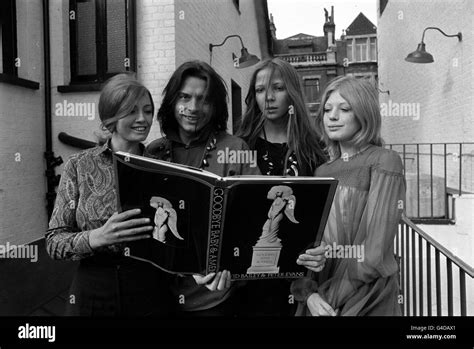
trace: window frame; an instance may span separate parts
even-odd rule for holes
[[[305,102],[309,104],[312,104],[317,103],[321,96],[321,76],[319,75],[308,75],[303,77],[303,86],[305,98]],[[310,96],[312,95],[308,93],[307,94],[308,90],[313,90],[317,93],[316,94],[315,96]],[[308,82],[314,82],[314,84],[306,83]]]
[[[353,36],[346,38],[346,54],[348,59],[350,63],[358,63],[377,62],[377,39],[376,35],[361,35],[357,36]],[[365,46],[365,50],[358,51],[362,56],[362,52],[365,51],[366,60],[358,59],[363,57],[357,57],[357,46]],[[371,52],[372,43],[371,42],[372,39],[376,39],[374,44],[375,48],[375,57],[372,57]],[[366,43],[362,44],[356,44],[356,39],[364,39]],[[352,49],[349,54],[349,45]]]
[[[16,58],[18,58],[17,24],[16,9],[16,0],[2,0],[0,7],[1,10],[2,8],[0,21],[2,28],[1,32],[2,34],[1,42],[2,48],[2,70],[0,73],[18,78],[18,68],[15,63]],[[6,9],[10,11],[10,16],[8,16],[7,11],[3,11]]]
[[[69,0],[69,15],[73,10],[76,16],[74,20],[69,19],[70,62],[71,84],[101,83],[113,76],[122,72],[111,72],[107,71],[107,60],[108,56],[107,41],[107,16],[106,0],[95,0],[95,8],[96,14],[95,18],[96,32],[96,74],[78,75],[77,70],[77,57],[78,57],[76,36],[77,32],[76,28],[77,24],[77,2],[86,2],[89,0]],[[124,72],[136,72],[136,14],[135,1],[131,0],[124,0],[126,5],[125,15],[126,33],[126,58],[130,58],[130,66],[125,68]]]

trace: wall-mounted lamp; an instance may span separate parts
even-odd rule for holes
[[[234,66],[239,69],[248,67],[253,65],[260,61],[258,57],[254,55],[249,53],[247,49],[244,45],[242,39],[239,35],[228,35],[221,44],[209,44],[210,58],[210,65],[212,65],[212,55],[213,47],[223,46],[227,40],[232,37],[236,37],[240,39],[241,45],[242,46],[241,51],[241,57],[237,58],[233,53]]]
[[[437,30],[447,37],[458,37],[458,41],[462,41],[462,34],[461,32],[452,35],[448,35],[440,29],[436,27],[428,27],[424,29],[421,42],[418,46],[416,50],[408,55],[405,59],[407,62],[418,63],[429,63],[434,62],[433,56],[427,52],[426,53],[425,47],[424,38],[426,30],[432,29]]]

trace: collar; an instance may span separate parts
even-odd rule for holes
[[[103,153],[108,153],[108,152],[112,153],[111,143],[111,139],[109,138],[103,145],[99,145],[95,147],[95,148],[93,151],[94,155],[99,155]]]
[[[198,138],[194,140],[188,145],[185,144],[181,139],[178,132],[175,130],[171,130],[167,133],[166,138],[168,140],[172,142],[177,143],[177,145],[182,146],[188,148],[190,148],[202,145],[202,143],[206,143],[212,131],[211,127],[205,127],[205,128],[201,130]]]
[[[111,155],[113,152],[111,144],[111,138],[109,138],[104,144],[100,146],[100,145],[96,147],[93,151],[94,155],[99,155],[105,153],[103,154]],[[139,143],[139,146],[141,155],[143,155],[144,154],[145,146],[141,143]]]

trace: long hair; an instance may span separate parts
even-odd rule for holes
[[[316,121],[323,133],[322,139],[326,146],[326,150],[329,154],[332,160],[341,156],[339,142],[330,140],[324,129],[324,113],[325,105],[331,94],[336,91],[345,99],[352,109],[355,117],[361,126],[360,130],[355,133],[351,141],[357,149],[369,144],[382,146],[383,142],[381,135],[381,118],[377,92],[373,85],[367,79],[360,79],[350,76],[340,76],[331,81],[325,90],[322,97],[317,119]]]
[[[103,87],[100,95],[98,107],[99,115],[102,125],[102,134],[96,134],[100,144],[104,144],[116,130],[116,125],[118,120],[129,115],[133,110],[138,100],[147,94],[149,96],[152,108],[152,112],[154,115],[154,103],[150,91],[136,79],[134,75],[130,73],[122,73],[114,76],[107,81]]]
[[[277,58],[266,60],[259,64],[253,74],[251,79],[248,93],[245,100],[246,104],[246,111],[243,117],[242,123],[237,134],[247,142],[251,149],[255,148],[255,143],[263,128],[266,119],[263,113],[260,109],[257,104],[255,87],[257,74],[264,69],[270,69],[270,82],[276,71],[279,73],[283,81],[289,97],[289,104],[293,106],[294,114],[290,119],[289,124],[288,145],[290,150],[295,152],[296,156],[299,161],[305,161],[310,165],[313,171],[318,166],[326,161],[326,157],[320,146],[319,141],[320,137],[310,121],[309,114],[305,105],[303,92],[300,79],[295,69],[287,62]]]
[[[227,96],[227,89],[224,81],[218,73],[208,64],[204,62],[195,60],[186,62],[179,66],[172,75],[163,92],[163,101],[158,111],[157,118],[160,123],[162,133],[166,135],[171,129],[178,130],[178,125],[174,113],[175,105],[178,99],[180,90],[186,78],[193,77],[203,79],[206,83],[206,87],[203,98],[201,103],[206,103],[209,105],[211,117],[209,122],[212,129],[218,131],[226,130],[228,117]]]

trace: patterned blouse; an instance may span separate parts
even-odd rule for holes
[[[121,246],[117,244],[92,250],[89,241],[89,235],[91,231],[104,225],[117,209],[117,193],[114,186],[115,178],[110,142],[72,155],[65,164],[58,190],[54,208],[50,221],[46,237],[46,247],[49,254],[53,259],[78,260],[91,256],[99,252],[109,254],[119,254],[122,250]]]

